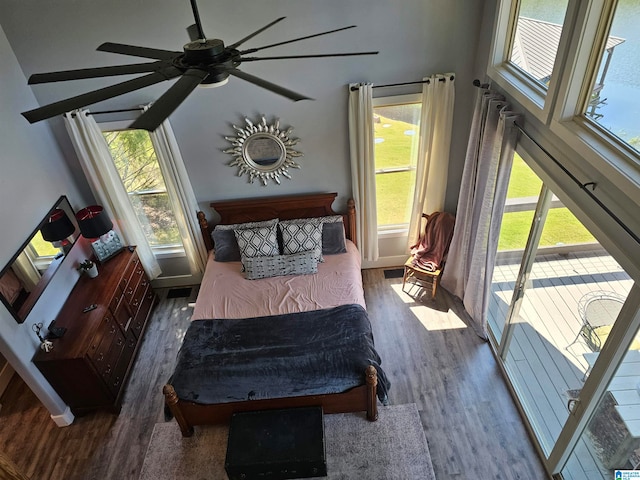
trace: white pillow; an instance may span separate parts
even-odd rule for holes
[[[317,260],[314,252],[309,251],[288,255],[282,255],[259,257],[245,258],[244,262],[245,270],[245,277],[250,280],[279,276],[313,274],[317,273]]]
[[[240,251],[243,264],[246,258],[279,255],[276,225],[268,227],[259,227],[234,230]]]

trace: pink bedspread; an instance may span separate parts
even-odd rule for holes
[[[355,245],[347,239],[347,254],[324,255],[325,263],[318,263],[318,273],[313,275],[283,276],[257,280],[246,280],[243,275],[240,262],[215,262],[212,254],[209,258],[206,270],[197,299],[192,319],[222,319],[245,318],[308,311],[350,304],[358,304],[366,308],[362,283],[360,254]]]

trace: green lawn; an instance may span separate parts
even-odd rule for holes
[[[412,200],[413,192],[413,186],[415,182],[415,170],[380,174],[376,176],[377,192],[377,212],[379,225],[387,225],[408,223],[410,212],[408,208]],[[407,166],[408,159],[412,158],[412,148],[417,149],[417,140],[418,136],[417,127],[409,123],[380,116],[380,122],[374,124],[375,138],[385,140],[375,145],[376,169],[390,168]],[[416,130],[416,135],[411,136],[404,133],[409,130]]]
[[[409,205],[412,200],[415,171],[381,174],[376,176],[378,225],[408,223]],[[407,130],[417,130],[416,126],[409,123],[380,116],[380,121],[374,124],[375,138],[385,140],[375,144],[376,169],[405,166],[413,148],[417,149],[418,135],[405,135]],[[542,235],[540,246],[569,245],[579,243],[595,242],[595,239],[567,208],[559,208],[550,210]],[[504,215],[500,236],[498,250],[523,249],[526,243],[534,211],[508,213]],[[507,198],[538,197],[542,186],[541,181],[517,153],[514,158],[510,183],[507,194]]]

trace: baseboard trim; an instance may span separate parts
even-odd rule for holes
[[[69,407],[67,407],[65,411],[60,415],[51,415],[52,420],[55,422],[58,427],[63,427],[70,426],[73,422],[75,418]]]
[[[380,268],[397,267],[402,267],[408,258],[409,258],[409,254],[405,254],[405,255],[382,257],[375,261],[375,262],[363,260],[362,263],[362,269]]]

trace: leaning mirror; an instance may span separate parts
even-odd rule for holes
[[[0,272],[0,299],[19,324],[24,322],[27,316],[51,279],[56,271],[63,262],[79,235],[79,231],[72,208],[66,196],[62,196],[50,210],[34,231],[8,263]]]
[[[278,118],[270,125],[262,115],[260,121],[255,123],[249,119],[245,118],[246,127],[233,126],[237,133],[234,137],[228,136],[224,137],[234,146],[223,151],[234,156],[233,160],[228,165],[238,167],[237,176],[248,174],[250,184],[258,178],[265,187],[270,179],[280,184],[280,176],[292,179],[288,172],[288,168],[301,168],[292,158],[302,156],[302,153],[290,148],[298,142],[297,138],[290,137],[293,127],[286,130],[280,130]]]

